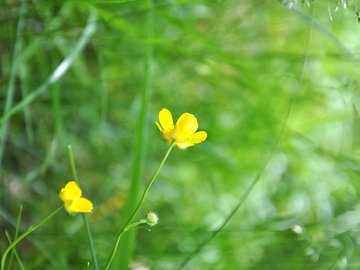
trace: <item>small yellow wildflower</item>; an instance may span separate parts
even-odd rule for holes
[[[90,212],[92,212],[93,208],[92,202],[82,196],[82,192],[78,185],[73,181],[71,181],[66,184],[64,188],[62,188],[60,193],[60,197],[63,202],[66,209],[69,213]]]
[[[156,124],[163,136],[170,144],[175,143],[179,148],[184,149],[190,146],[203,142],[207,137],[207,133],[204,131],[200,131],[196,132],[198,128],[198,124],[197,120],[193,114],[187,113],[183,113],[179,118],[174,127],[173,119],[170,111],[164,108],[159,112],[159,119],[160,125],[157,121]]]

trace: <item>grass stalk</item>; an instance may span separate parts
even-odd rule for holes
[[[19,210],[18,216],[15,228],[15,233],[14,238],[15,240],[18,236],[20,225],[22,214],[22,205],[20,205]],[[16,254],[16,250],[15,247],[12,251],[12,252],[9,259],[9,263],[8,270],[10,270],[14,254],[17,256]],[[9,234],[8,239],[10,242],[11,245],[11,239]],[[19,263],[20,265],[20,262]]]
[[[133,213],[140,194],[141,180],[143,176],[144,159],[146,150],[146,137],[147,121],[146,117],[148,112],[153,75],[153,46],[151,40],[153,33],[153,26],[154,16],[152,8],[153,4],[152,0],[149,0],[148,3],[151,8],[148,10],[145,24],[146,28],[145,31],[146,38],[144,62],[144,86],[141,95],[141,106],[136,128],[137,132],[136,136],[135,149],[132,172],[131,182],[128,194],[128,200],[125,207],[124,216],[125,220],[130,219],[131,212]],[[121,256],[115,261],[115,269],[128,269],[128,265],[133,251],[135,240],[136,230],[133,230],[124,236],[120,242],[119,253]]]
[[[45,223],[61,210],[62,210],[64,206],[61,206],[47,216],[42,220],[36,224],[32,226],[31,226],[22,234],[11,243],[13,244],[10,244],[3,254],[1,260],[1,270],[5,270],[6,258],[9,253],[19,242]]]
[[[11,256],[9,260],[8,270],[12,269],[11,268],[13,258],[14,254],[18,262],[19,266],[19,268],[23,270],[25,269],[21,260],[15,248],[15,246],[12,250]],[[5,233],[5,234],[7,238],[10,245],[12,244],[12,241],[10,235],[6,230]]]
[[[99,270],[98,262],[97,260],[96,253],[90,228],[89,224],[88,219],[85,213],[81,213],[82,218],[85,226],[87,236],[91,254],[94,267],[95,270]],[[72,173],[75,182],[79,185],[79,182],[76,169],[75,161],[71,145],[69,145],[68,148],[68,152]]]
[[[28,141],[30,145],[34,145],[35,138],[34,131],[32,126],[32,122],[31,111],[29,106],[25,106],[23,110],[24,112],[24,119],[25,129],[27,136]],[[21,63],[19,67],[19,72],[21,84],[21,93],[22,97],[25,97],[28,93],[28,83],[29,77],[26,63]]]
[[[100,97],[99,97],[101,101],[100,104],[100,116],[101,126],[105,127],[107,117],[108,109],[107,104],[108,106],[108,90],[107,79],[107,75],[105,67],[104,58],[100,51],[96,53],[96,58],[99,66],[100,78],[99,89],[100,87]]]

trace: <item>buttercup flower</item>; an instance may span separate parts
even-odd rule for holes
[[[170,111],[164,108],[159,112],[159,122],[161,123],[155,122],[163,136],[170,144],[175,143],[179,148],[184,149],[190,146],[203,142],[207,137],[207,133],[204,131],[197,131],[198,127],[198,122],[194,115],[189,113],[183,113],[179,118],[174,127],[173,119]]]
[[[83,197],[80,196],[82,196],[82,192],[78,185],[73,181],[71,181],[66,184],[64,188],[62,188],[60,193],[60,197],[63,202],[66,209],[69,213],[90,212],[93,210],[93,206],[91,202],[87,199]]]

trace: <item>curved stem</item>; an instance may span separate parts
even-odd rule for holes
[[[158,167],[153,175],[150,180],[143,193],[141,198],[138,203],[135,209],[125,225],[124,225],[119,233],[111,254],[105,267],[105,270],[108,270],[114,258],[120,242],[120,240],[123,235],[129,228],[133,219],[136,215],[140,209],[152,185],[164,164],[168,157],[171,151],[175,144],[171,144],[168,149]]]
[[[36,224],[32,226],[29,227],[25,232],[12,242],[9,246],[5,251],[2,257],[1,262],[1,270],[5,270],[5,266],[6,258],[9,252],[23,239],[42,225],[60,211],[64,206],[61,206],[54,211],[42,220]]]

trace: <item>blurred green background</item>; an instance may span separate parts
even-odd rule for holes
[[[184,269],[360,269],[359,143],[360,27],[358,15],[359,1],[263,1],[259,0],[197,1],[178,0],[130,1],[1,1],[0,5],[0,110],[1,115],[0,144],[0,251],[4,251],[8,243],[3,231],[9,231],[13,236],[19,205],[23,205],[22,231],[37,222],[61,204],[58,196],[60,189],[72,176],[67,153],[67,145],[73,146],[79,176],[84,195],[93,201],[96,209],[89,217],[100,265],[104,266],[125,215],[124,211],[132,181],[137,178],[141,180],[138,193],[142,190],[166,151],[167,146],[154,123],[161,108],[168,108],[176,119],[183,112],[193,113],[199,121],[200,129],[208,132],[208,138],[204,143],[184,150],[174,149],[151,190],[139,218],[151,210],[159,214],[160,224],[153,228],[143,227],[138,230],[131,265],[132,269],[177,269],[186,262]],[[81,217],[62,212],[17,246],[26,269],[85,269],[90,257]],[[244,202],[224,228],[197,253],[192,253],[220,227],[240,202]],[[65,58],[70,60],[64,74],[51,75]],[[76,54],[83,31],[90,28],[95,30],[86,34],[81,51]],[[8,112],[18,104],[18,109],[9,116]],[[13,269],[20,269],[14,260]]]

